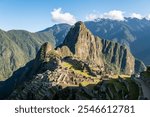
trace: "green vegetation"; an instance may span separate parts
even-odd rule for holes
[[[55,50],[51,50],[51,51],[47,53],[47,57],[51,59],[50,60],[54,58],[61,58],[61,57]]]
[[[111,78],[114,79],[118,79],[120,77],[124,79],[132,77],[129,75],[122,74],[120,75],[112,75]]]
[[[31,33],[26,31],[20,30],[12,30],[7,32],[0,30],[0,68],[1,80],[5,80],[11,76],[13,72],[14,71],[23,66],[29,61],[35,58],[37,53],[37,52],[42,44],[48,41],[49,42],[54,45],[55,45],[54,37],[53,37],[51,33],[40,32],[36,33]]]
[[[130,99],[138,99],[139,93],[139,88],[137,84],[133,81],[130,79],[129,79],[124,80],[128,83],[129,89],[129,95]]]
[[[62,66],[66,67],[73,71],[77,74],[80,74],[86,77],[94,77],[90,75],[86,72],[82,71],[78,69],[75,69],[78,67],[76,67],[71,64],[67,62],[62,62]]]
[[[118,81],[119,80],[111,79],[113,80],[109,80],[107,86],[114,96],[113,95],[112,99],[122,99],[123,95],[127,94],[127,89],[124,84]],[[111,95],[110,92],[109,93],[108,91],[109,95]]]
[[[141,71],[141,76],[145,78],[150,78],[150,66],[147,66],[147,70],[142,72]]]
[[[125,96],[128,95],[128,98],[126,99],[138,99],[139,93],[139,88],[137,84],[135,82],[128,78],[129,79],[125,79],[121,82],[117,79],[113,79],[106,81],[105,80],[106,89],[107,87],[106,92],[105,90],[107,96],[111,99],[124,99]]]
[[[69,68],[73,67],[72,66],[70,63],[66,62],[62,62],[62,66]]]
[[[80,83],[79,85],[83,86],[84,87],[88,86],[89,85],[95,85],[101,81],[97,78],[93,78],[93,82],[89,82],[85,81]]]
[[[93,81],[84,81],[79,84],[79,85],[84,87],[88,86],[92,86],[93,84],[93,86],[100,82],[100,79],[92,76],[87,73],[87,72],[76,69],[76,67],[75,67],[71,64],[67,62],[62,62],[62,66],[66,67],[73,71],[75,74],[79,74],[88,78],[88,77],[93,79],[90,79]]]
[[[150,73],[148,72],[143,72],[142,71],[141,76],[145,78],[150,78]]]

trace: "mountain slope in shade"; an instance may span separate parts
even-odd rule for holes
[[[41,45],[47,41],[51,42],[55,47],[55,41],[52,34],[46,34],[45,32],[31,33],[26,31],[20,30],[12,30],[7,32],[0,30],[0,80],[5,80],[11,76],[13,71],[17,70],[19,68],[25,64],[29,61],[35,58],[36,54],[39,49]]]
[[[63,43],[64,39],[66,36],[68,32],[71,27],[69,24],[57,24],[53,26],[44,30],[43,30],[39,32],[44,32],[48,34],[50,33],[53,34],[54,38],[55,38],[56,46],[57,46]]]

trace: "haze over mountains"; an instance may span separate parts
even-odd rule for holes
[[[14,30],[6,32],[1,30],[0,33],[0,39],[1,43],[0,48],[1,48],[0,53],[0,65],[1,63],[0,70],[0,80],[4,80],[11,76],[13,71],[17,70],[18,68],[22,66],[26,63],[34,58],[35,58],[37,52],[42,44],[47,41],[52,43],[52,45],[57,46],[58,46],[63,43],[64,40],[71,26],[67,24],[58,24],[46,29],[38,32],[36,33],[32,33],[25,31],[20,31]],[[142,60],[146,65],[150,64],[150,54],[148,54],[150,49],[150,38],[149,40],[150,34],[150,21],[145,19],[128,18],[127,17],[125,21],[121,21],[106,19],[101,19],[93,21],[89,21],[85,22],[85,24],[90,31],[96,36],[98,36],[103,39],[113,40],[122,44],[126,44],[130,47],[131,51],[135,57]]]

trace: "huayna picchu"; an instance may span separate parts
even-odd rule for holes
[[[35,59],[31,61],[22,68],[21,68],[14,73],[11,78],[1,83],[1,88],[0,93],[6,94],[0,97],[4,99],[149,99],[149,97],[145,97],[144,92],[140,83],[135,79],[133,74],[139,74],[146,70],[144,63],[134,57],[127,46],[108,40],[102,39],[99,37],[93,35],[86,27],[83,22],[79,21],[73,26],[71,28],[62,44],[55,48],[52,44],[47,42],[43,44],[38,53]],[[4,93],[6,87],[8,93]]]

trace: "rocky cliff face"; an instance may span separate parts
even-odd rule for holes
[[[96,61],[94,62],[100,65],[103,66],[104,63],[102,59],[102,54],[96,50],[102,51],[102,46],[99,39],[93,36],[92,34],[86,27],[82,22],[77,22],[74,27],[71,28],[67,36],[66,37],[64,42],[63,45],[66,45],[71,51],[74,55],[74,56],[78,57],[83,60],[87,60],[90,62]]]
[[[67,35],[65,39],[63,44],[57,49],[60,53],[61,55],[66,56],[72,55],[79,58],[79,59],[83,60],[100,65],[102,67],[107,68],[110,72],[114,72],[120,74],[120,73],[132,75],[134,72],[138,72],[139,71],[135,71],[135,66],[140,67],[141,64],[137,65],[134,65],[138,62],[135,62],[135,59],[128,48],[125,46],[121,45],[118,43],[111,41],[98,38],[100,37],[95,37],[86,27],[82,22],[77,22],[70,30]]]
[[[116,43],[112,41],[105,40],[101,40],[102,45],[103,47],[101,48],[103,48],[102,52],[105,59],[105,64],[109,67],[111,71],[115,71],[116,73],[121,74],[119,73],[129,74],[129,75],[134,73],[135,71],[134,67],[135,65],[135,59],[128,48],[125,46],[121,45],[118,43]]]

